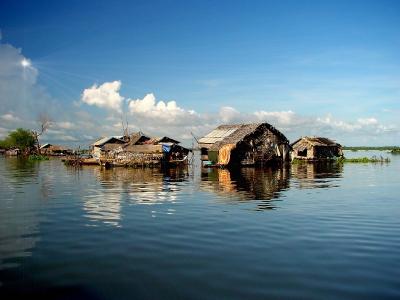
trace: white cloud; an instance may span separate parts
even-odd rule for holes
[[[360,124],[363,125],[374,125],[378,124],[378,120],[374,118],[360,118],[356,121]]]
[[[220,120],[224,123],[236,123],[242,121],[243,117],[239,111],[238,111],[234,108],[229,106],[225,106],[220,108],[219,115]]]
[[[130,112],[133,116],[141,119],[145,118],[149,120],[162,120],[162,122],[171,124],[173,123],[178,125],[192,122],[196,122],[198,118],[198,114],[193,110],[186,110],[178,106],[175,101],[163,102],[165,101],[156,101],[155,95],[151,93],[146,95],[143,99],[130,100],[128,104]]]
[[[161,117],[164,118],[175,117],[185,112],[182,108],[178,107],[175,101],[170,101],[166,103],[163,101],[159,101],[157,104],[154,94],[150,93],[152,94],[148,94],[142,99],[131,100],[129,103],[129,109],[132,114],[149,114],[149,116]]]
[[[68,121],[64,121],[60,122],[56,122],[53,124],[52,125],[57,128],[66,129],[76,129],[77,127],[76,125]]]
[[[12,122],[16,122],[20,121],[20,118],[16,116],[11,113],[6,113],[1,116],[1,118],[3,121]]]
[[[282,125],[291,125],[295,120],[296,116],[294,112],[289,110],[290,111],[270,111],[272,112],[264,111],[256,111],[254,114],[258,120],[262,121],[266,120],[266,121],[270,120],[270,122],[274,122],[279,124]]]
[[[121,108],[124,98],[119,93],[121,86],[121,81],[115,81],[111,82],[106,82],[99,86],[96,84],[89,88],[84,90],[82,94],[81,101],[89,105],[99,106],[97,107],[104,108],[114,110],[121,113],[122,106]]]
[[[59,142],[60,141],[73,142],[79,141],[80,140],[75,137],[70,135],[62,135],[58,137]]]

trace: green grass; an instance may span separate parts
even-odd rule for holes
[[[42,161],[49,160],[49,157],[47,156],[34,154],[30,154],[32,155],[29,155],[28,159],[31,161]]]

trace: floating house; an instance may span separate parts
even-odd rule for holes
[[[290,148],[288,139],[278,130],[268,123],[254,123],[250,124],[226,125],[219,126],[197,142],[201,151],[201,160],[210,165],[221,166],[234,165],[247,166],[266,165],[283,162],[289,160],[289,154]]]
[[[151,138],[138,131],[137,133],[124,137],[124,139],[118,139],[117,144],[115,139],[100,147],[99,156],[100,163],[104,165],[117,166],[147,166],[170,165],[187,164],[189,150],[184,147],[180,146],[180,142],[167,136]]]
[[[343,155],[342,146],[334,141],[327,138],[321,137],[303,137],[291,144],[292,150],[292,159],[313,160],[319,160],[332,159]]]
[[[40,147],[40,150],[42,154],[56,156],[69,155],[73,153],[73,150],[63,146],[58,145],[54,145],[47,143]]]
[[[8,156],[17,156],[21,154],[21,150],[17,148],[13,149],[10,149],[5,151],[5,155]]]
[[[98,140],[92,144],[90,146],[90,152],[94,159],[100,159],[101,153],[102,153],[102,149],[104,146],[112,144],[121,145],[126,143],[127,142],[121,138],[123,137],[110,136],[112,137],[104,137]]]

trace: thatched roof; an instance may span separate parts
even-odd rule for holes
[[[209,144],[211,150],[217,150],[224,145],[229,144],[236,144],[245,139],[249,135],[258,129],[264,127],[272,132],[276,135],[285,143],[289,142],[285,136],[281,132],[271,125],[267,123],[253,123],[249,124],[223,125],[219,126],[211,132],[204,137],[199,140],[199,145],[204,145]]]
[[[138,144],[139,141],[142,142],[150,140],[150,137],[146,136],[141,132],[139,131],[140,132],[133,133],[129,138],[129,145],[134,145]]]
[[[47,149],[47,151],[54,151],[52,152],[61,151],[72,151],[72,150],[64,146],[59,145],[55,145],[47,143],[40,147],[40,149]]]
[[[330,139],[323,137],[317,137],[311,136],[313,137],[303,137],[297,140],[291,144],[292,147],[296,147],[297,145],[304,144],[308,144],[308,145],[313,147],[316,146],[336,146],[341,147],[341,145]]]
[[[121,144],[126,142],[121,139],[123,137],[118,137],[112,136],[110,137],[104,137],[98,140],[92,144],[92,146],[101,147],[106,144],[109,143],[119,143]]]

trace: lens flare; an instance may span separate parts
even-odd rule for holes
[[[25,68],[30,67],[31,65],[31,63],[28,59],[24,58],[21,62],[22,67]]]

